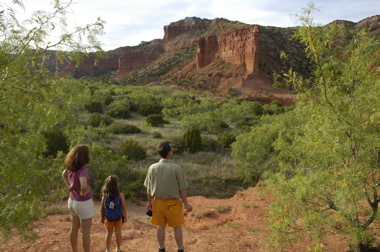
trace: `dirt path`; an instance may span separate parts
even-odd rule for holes
[[[186,223],[183,229],[185,248],[187,252],[200,252],[249,251],[260,252],[269,250],[266,245],[268,241],[267,225],[266,221],[268,212],[266,207],[272,199],[262,195],[257,188],[251,188],[228,199],[207,199],[203,197],[189,197],[189,201],[193,208],[193,212],[188,214],[185,218]],[[44,252],[49,251],[70,252],[68,235],[70,228],[70,215],[50,215],[45,218],[35,221],[34,225],[39,236],[38,240],[32,244],[21,243],[19,238],[15,237],[0,246],[0,250],[6,252]],[[157,252],[156,227],[151,225],[146,215],[145,202],[139,202],[139,204],[128,203],[128,220],[122,230],[122,251],[127,252]],[[93,225],[91,230],[92,252],[105,252],[104,240],[105,232],[104,226],[100,222],[99,214],[100,204],[96,202],[97,215],[93,220]],[[342,252],[348,248],[334,237],[330,237],[324,245],[329,251]],[[166,232],[166,242],[167,252],[173,252],[177,251],[172,229],[168,228]],[[306,247],[311,242],[305,241],[300,244],[295,245],[288,251],[306,251]],[[112,244],[116,244],[113,237]]]

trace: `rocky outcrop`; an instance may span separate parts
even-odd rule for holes
[[[76,62],[71,61],[61,72],[62,75],[67,75],[71,74],[77,78],[86,76],[87,77],[94,77],[102,75],[104,72],[118,69],[119,55],[108,55],[108,57],[100,59],[96,62],[95,59],[95,55],[90,55],[89,57],[85,57],[83,61],[77,67]]]
[[[244,65],[246,70],[246,75],[258,74],[259,70],[259,61],[258,57],[259,47],[259,38],[260,34],[258,25],[253,25],[248,28],[236,30],[230,33],[221,35],[216,35],[200,38],[198,42],[198,48],[196,58],[196,63],[197,69],[203,68],[217,59],[221,59],[222,61],[236,65]]]
[[[167,41],[173,39],[179,35],[193,31],[198,31],[206,28],[210,26],[211,21],[206,19],[202,19],[195,17],[186,17],[186,18],[177,22],[174,22],[167,26],[164,26],[164,40]]]
[[[72,63],[66,67],[65,72],[76,77],[95,77],[104,73],[112,79],[121,80],[135,73],[139,73],[137,77],[142,79],[141,83],[149,83],[153,85],[157,83],[173,84],[181,88],[192,88],[219,94],[228,95],[232,92],[242,96],[253,97],[262,103],[269,102],[275,99],[280,99],[283,104],[289,103],[289,91],[272,86],[273,71],[281,72],[291,68],[302,75],[307,76],[312,70],[310,61],[306,59],[304,46],[298,42],[289,39],[293,33],[293,28],[283,28],[243,24],[237,21],[232,22],[222,18],[210,20],[193,17],[188,17],[164,27],[164,38],[141,43],[140,45],[131,47],[121,47],[106,53],[110,56],[106,59],[102,59],[96,66],[93,58],[87,58],[78,68]],[[357,23],[346,21],[334,21],[351,27],[368,28],[370,33],[380,33],[380,16],[378,15],[363,20]],[[282,51],[291,57],[284,63],[279,57]],[[264,95],[273,98],[259,98]]]
[[[160,56],[164,51],[164,47],[158,43],[154,46],[149,48],[149,50],[142,50],[138,51],[128,52],[121,56],[118,62],[118,70],[117,74],[116,79],[128,76],[140,70],[144,67],[148,65],[160,57]]]

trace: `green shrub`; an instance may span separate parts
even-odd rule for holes
[[[44,156],[48,157],[49,156],[56,157],[58,151],[62,151],[63,153],[67,153],[69,149],[69,146],[67,136],[59,129],[55,128],[44,132],[44,134],[43,134],[46,139],[46,151],[44,152]]]
[[[153,114],[161,114],[162,112],[163,106],[156,102],[150,102],[146,103],[140,104],[138,111],[141,115],[146,116]]]
[[[138,197],[138,193],[140,190],[142,186],[143,182],[143,180],[141,181],[133,181],[127,185],[123,187],[123,192],[127,200],[131,202],[136,202],[139,200]]]
[[[223,129],[229,128],[229,126],[226,122],[222,121],[220,121],[220,127]]]
[[[285,110],[281,102],[277,101],[273,101],[269,104],[264,105],[264,112],[262,113],[266,114],[271,115],[284,113],[285,111]]]
[[[220,205],[216,207],[215,210],[219,213],[223,213],[230,212],[232,208],[231,206],[224,206]]]
[[[249,127],[257,125],[260,120],[260,118],[259,116],[255,116],[253,117],[247,117],[240,119],[235,122],[236,126],[236,128],[242,128],[247,126]]]
[[[173,148],[175,154],[183,154],[183,153],[186,149],[186,145],[185,147],[183,136],[172,136],[174,137],[170,137],[169,139]]]
[[[163,116],[160,114],[151,114],[147,116],[146,122],[153,127],[163,127],[163,126],[165,122],[163,119]]]
[[[137,103],[132,101],[129,102],[130,111],[134,112],[138,112],[139,107]]]
[[[113,96],[109,95],[108,95],[104,97],[103,102],[104,105],[110,105],[114,100]]]
[[[191,153],[195,153],[202,149],[202,140],[199,129],[195,127],[193,127],[185,132],[183,136],[184,143],[187,148]]]
[[[211,152],[215,152],[219,151],[220,147],[219,143],[215,140],[211,138],[206,136],[202,136],[202,150],[204,151]]]
[[[84,105],[85,110],[89,112],[90,113],[103,113],[103,104],[101,102],[95,101],[93,101],[89,103]]]
[[[108,115],[103,115],[99,113],[92,113],[89,118],[87,123],[93,127],[98,127],[101,125],[108,126],[112,124],[113,123],[113,119]]]
[[[105,113],[108,115],[114,118],[118,118],[123,119],[131,118],[131,113],[129,107],[122,104],[117,104],[113,106]]]
[[[229,148],[232,143],[236,141],[236,136],[233,132],[227,131],[229,132],[224,132],[220,134],[217,136],[217,140],[220,146],[224,148]]]
[[[163,135],[159,132],[153,132],[152,134],[153,138],[155,138],[159,139],[163,138]]]
[[[182,120],[181,121],[181,127],[185,129],[190,129],[194,127],[198,128],[199,130],[211,133],[216,132],[220,132],[224,128],[228,127],[228,125],[222,120],[221,115],[216,113],[217,112],[206,112],[204,113],[200,113],[184,116]]]
[[[251,107],[251,108],[253,111],[255,115],[259,116],[263,115],[264,111],[264,109],[262,105],[258,102],[252,102]]]
[[[108,131],[109,132],[115,134],[132,134],[141,133],[142,131],[141,129],[134,125],[126,124],[113,124],[109,126]]]
[[[146,151],[138,142],[133,140],[134,139],[127,139],[121,144],[118,150],[118,154],[121,156],[125,156],[129,159],[127,160],[133,160],[137,161],[145,159],[147,155]]]

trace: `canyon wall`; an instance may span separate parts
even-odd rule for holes
[[[244,65],[246,69],[247,75],[256,74],[259,72],[259,61],[258,57],[259,47],[259,38],[260,34],[258,25],[253,25],[248,28],[236,30],[230,33],[221,35],[214,35],[200,38],[198,41],[198,46],[196,58],[196,62],[197,70],[208,65],[216,59],[221,59],[222,61],[236,65]]]
[[[132,74],[140,70],[144,67],[148,65],[160,57],[160,56],[164,51],[164,47],[158,43],[154,46],[149,48],[149,50],[143,50],[131,52],[126,53],[119,58],[118,70],[116,78],[121,78]]]
[[[119,62],[119,56],[117,55],[108,55],[108,58],[103,58],[98,60],[100,61],[96,62],[95,61],[95,56],[93,55],[88,56],[90,57],[85,57],[83,61],[77,66],[76,67],[75,62],[71,61],[61,72],[61,74],[65,76],[66,75],[73,74],[78,76],[76,77],[84,77],[82,76],[91,77],[96,77],[97,75],[101,75],[101,72],[105,71],[114,70],[118,69],[119,65],[118,60]]]

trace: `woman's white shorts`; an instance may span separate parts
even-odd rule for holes
[[[72,215],[78,215],[80,219],[87,219],[91,218],[95,216],[95,211],[94,204],[92,199],[90,199],[86,201],[76,201],[69,198],[68,201],[68,206],[69,210]]]

